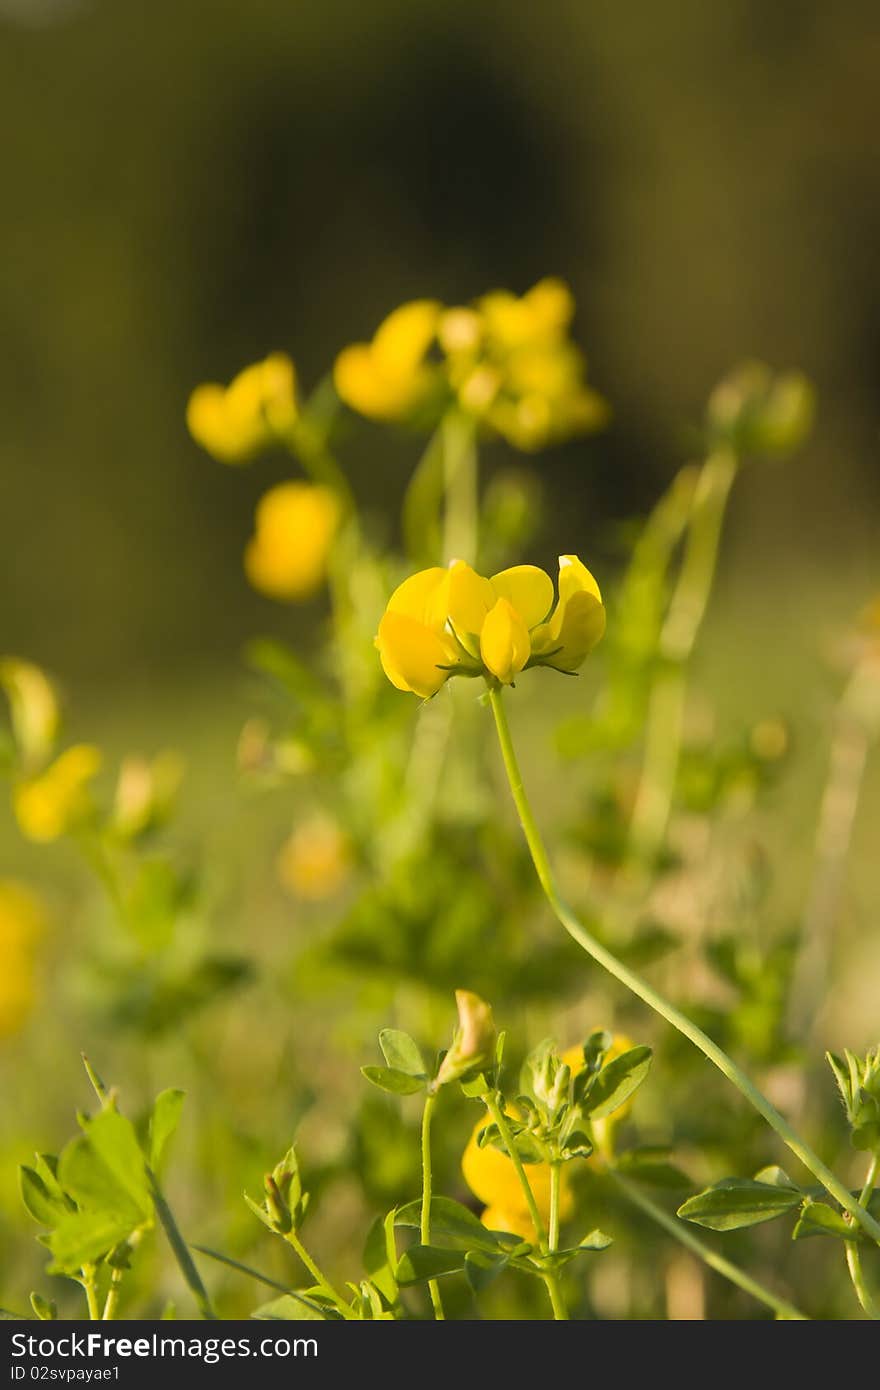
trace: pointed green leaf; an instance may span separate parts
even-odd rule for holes
[[[651,1049],[646,1046],[638,1046],[627,1051],[608,1063],[597,1075],[583,1102],[583,1108],[593,1120],[605,1117],[616,1111],[643,1082],[650,1068],[652,1057]]]
[[[397,1297],[397,1286],[394,1267],[390,1264],[386,1224],[388,1218],[377,1216],[369,1228],[365,1243],[363,1256],[364,1270],[380,1293],[393,1304]],[[393,1222],[394,1212],[389,1214]]]
[[[181,1090],[171,1088],[163,1091],[156,1098],[150,1116],[148,1142],[148,1160],[151,1168],[156,1172],[160,1168],[165,1151],[179,1124],[185,1093]]]
[[[501,1253],[491,1253],[481,1250],[470,1250],[465,1255],[465,1275],[474,1293],[479,1293],[484,1289],[505,1269],[509,1262],[509,1256]]]
[[[797,1192],[803,1191],[798,1186],[779,1165],[768,1165],[755,1173],[753,1181]]]
[[[808,1200],[803,1205],[793,1232],[793,1239],[797,1240],[813,1236],[824,1235],[852,1241],[859,1238],[857,1228],[847,1223],[841,1214],[825,1203]]]
[[[473,1212],[455,1200],[435,1195],[431,1200],[430,1223],[432,1241],[440,1238],[451,1243],[455,1248],[473,1250],[479,1249],[492,1253],[509,1246],[509,1240],[500,1240],[496,1234],[487,1230]],[[396,1213],[395,1222],[396,1226],[420,1229],[422,1201],[414,1201],[400,1208]]]
[[[417,1044],[407,1033],[396,1029],[386,1028],[379,1033],[379,1044],[389,1068],[399,1071],[411,1076],[427,1079],[427,1072],[425,1064]]]
[[[396,1069],[376,1066],[366,1066],[361,1068],[362,1073],[367,1080],[380,1089],[394,1094],[403,1095],[414,1094],[425,1089],[425,1080]]]
[[[128,1231],[151,1217],[153,1205],[148,1183],[145,1161],[132,1124],[111,1106],[83,1121],[84,1134],[67,1145],[59,1158],[58,1178],[62,1188],[73,1196],[79,1206],[87,1209],[126,1212],[134,1217]]]
[[[69,1209],[63,1201],[52,1194],[41,1176],[33,1168],[23,1165],[19,1168],[21,1198],[28,1212],[42,1227],[53,1228],[61,1217],[67,1213]]]
[[[258,1307],[251,1315],[252,1320],[328,1320],[326,1313],[317,1304],[297,1293],[291,1292]]]
[[[124,1212],[106,1210],[83,1210],[68,1214],[60,1221],[46,1241],[55,1259],[50,1272],[71,1274],[78,1271],[83,1265],[97,1262],[134,1231],[132,1211]]]
[[[464,1267],[464,1256],[460,1251],[425,1245],[415,1245],[405,1252],[398,1264],[398,1281],[402,1287],[461,1271]]]
[[[687,1200],[678,1210],[678,1216],[713,1230],[727,1230],[750,1226],[774,1219],[784,1214],[800,1204],[801,1194],[795,1190],[743,1179],[732,1178],[725,1180]]]

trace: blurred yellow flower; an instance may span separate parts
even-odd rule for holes
[[[285,842],[278,856],[277,867],[281,883],[294,897],[305,900],[318,901],[332,897],[343,888],[350,875],[352,866],[351,847],[348,838],[336,823],[328,817],[316,816],[297,827]]]
[[[338,355],[334,368],[334,382],[340,398],[353,409],[370,418],[381,420],[395,420],[407,417],[425,401],[439,379],[438,369],[426,360],[435,338],[441,307],[435,300],[418,300],[404,304],[392,312],[378,328],[371,342],[350,345]]]
[[[0,958],[2,965],[0,972],[0,1036],[10,1036],[22,1026],[34,1003],[34,960],[36,944],[45,929],[46,911],[37,896],[21,884],[10,880],[0,880]]]
[[[528,452],[601,427],[608,418],[607,404],[584,382],[585,360],[568,335],[575,306],[569,289],[560,279],[545,278],[520,298],[506,291],[495,291],[477,300],[472,308],[447,309],[438,324],[438,338],[445,354],[448,379],[463,409],[517,448]]]
[[[253,587],[271,598],[292,602],[306,600],[319,588],[326,578],[330,551],[340,520],[340,504],[335,494],[328,488],[304,482],[292,481],[273,487],[262,497],[257,507],[255,534],[246,548],[244,560],[246,574]]]
[[[51,765],[38,775],[18,782],[13,789],[13,808],[23,834],[32,841],[46,842],[55,840],[74,827],[88,812],[91,805],[87,787],[99,770],[102,761],[100,751],[95,746],[80,744],[65,750]]]
[[[503,684],[511,684],[519,672],[529,666],[544,665],[569,673],[576,671],[605,632],[605,610],[596,580],[575,555],[559,558],[558,600],[553,607],[554,591],[550,575],[533,565],[516,566],[485,579],[463,562],[422,571],[410,577],[393,592],[379,626],[376,644],[385,673],[397,688],[429,699],[451,675],[486,676]]]
[[[295,368],[290,358],[284,353],[275,353],[240,372],[227,387],[212,382],[196,387],[189,399],[186,415],[188,428],[194,440],[219,461],[231,464],[246,463],[293,427],[298,417]]]
[[[57,736],[60,719],[58,701],[53,687],[43,671],[34,664],[17,658],[9,657],[0,660],[0,685],[5,689],[10,705],[13,730],[21,756],[26,763],[39,763],[48,756]]]
[[[173,751],[165,751],[150,759],[134,754],[125,757],[120,766],[113,808],[113,827],[119,835],[126,839],[132,839],[163,823],[170,813],[183,776],[184,768],[183,760]]]
[[[507,1154],[492,1145],[480,1149],[478,1136],[491,1120],[487,1114],[474,1128],[461,1160],[462,1173],[470,1189],[485,1206],[481,1221],[490,1229],[508,1231],[534,1242],[537,1238],[524,1194],[513,1163]],[[549,1223],[551,1170],[548,1163],[525,1164],[525,1171],[539,1212],[545,1225]],[[560,1172],[560,1219],[567,1219],[573,1211],[573,1200],[566,1167]]]

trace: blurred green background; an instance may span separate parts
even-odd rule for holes
[[[2,528],[1,641],[98,690],[178,681],[210,668],[229,672],[238,642],[257,625],[291,626],[242,585],[238,564],[256,498],[269,475],[220,471],[186,437],[182,415],[189,388],[203,378],[222,380],[275,345],[289,350],[312,385],[344,342],[367,335],[393,304],[420,294],[458,302],[497,284],[522,291],[547,272],[569,279],[581,308],[577,331],[617,420],[607,436],[559,450],[542,461],[553,498],[565,504],[570,534],[562,547],[596,550],[610,518],[644,511],[691,442],[686,429],[719,373],[746,354],[804,368],[818,383],[821,425],[808,457],[738,496],[733,535],[761,584],[772,580],[777,599],[794,601],[809,570],[820,596],[866,565],[877,545],[880,170],[876,158],[880,17],[874,5],[683,0],[673,6],[550,0],[539,7],[439,0],[248,0],[80,0],[4,0],[0,5],[0,108],[5,133],[0,247]],[[363,455],[357,491],[386,505],[406,470],[386,444]]]
[[[270,961],[293,916],[274,882],[274,858],[292,817],[289,799],[248,800],[234,789],[234,741],[256,698],[240,649],[256,631],[285,636],[307,652],[323,602],[289,611],[249,591],[239,564],[258,496],[290,467],[281,457],[241,471],[217,466],[186,436],[184,406],[196,382],[225,379],[276,347],[290,352],[310,389],[346,342],[367,337],[393,305],[422,294],[457,303],[498,285],[521,292],[548,273],[572,284],[592,381],[614,407],[609,431],[540,456],[547,522],[533,558],[579,550],[604,584],[620,565],[620,522],[647,512],[680,463],[693,453],[705,395],[728,366],[749,355],[808,372],[819,392],[817,433],[791,465],[749,469],[737,485],[698,676],[716,704],[721,731],[778,711],[793,715],[797,770],[760,830],[778,861],[775,920],[794,919],[802,906],[837,679],[822,664],[830,642],[877,588],[880,319],[880,169],[876,156],[880,11],[865,0],[839,4],[682,0],[674,5],[547,0],[539,6],[456,0],[150,0],[0,0],[0,118],[4,134],[0,290],[4,369],[0,375],[0,648],[45,664],[68,694],[71,732],[109,749],[182,747],[191,769],[180,805],[183,837],[208,873],[218,941]],[[22,844],[5,804],[0,809],[0,875],[58,880],[46,1009],[63,997],[72,1019],[4,1043],[17,1120],[39,1123],[38,1143],[56,1145],[80,1092],[77,1047],[113,1052],[110,1034],[89,1033],[67,996],[84,914],[66,907],[63,884],[79,875],[71,860]],[[303,1004],[276,1050],[264,980],[214,1036],[228,1092],[242,1094],[241,1147],[224,1171],[258,1167],[290,1125],[291,1095],[328,1065],[321,1049],[334,1028],[317,1004]],[[878,768],[870,767],[855,842],[839,988],[826,1022],[829,1041],[862,1048],[876,1029],[876,946],[868,928],[876,884],[872,830],[880,800]],[[415,442],[367,427],[351,446],[353,487],[380,529],[393,534]],[[523,723],[582,709],[591,678],[522,695]],[[174,1040],[154,1049],[131,1088],[189,1081]],[[553,808],[558,794],[542,730],[526,760]],[[263,1056],[260,1111],[237,1068]],[[31,1076],[56,1068],[64,1095],[35,1093]],[[317,1151],[334,1140],[326,1111],[310,1135]],[[0,1190],[6,1214],[17,1212],[9,1163]],[[485,450],[488,472],[513,460],[500,444]],[[218,1139],[203,1097],[203,1154]],[[17,1241],[33,1234],[19,1214],[10,1218]],[[14,1159],[23,1157],[18,1132],[4,1138]],[[366,1025],[350,1023],[360,1061]],[[30,1270],[41,1268],[42,1252],[28,1243]],[[57,1054],[66,1028],[72,1055]]]

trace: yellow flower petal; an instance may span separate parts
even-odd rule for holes
[[[519,565],[492,576],[491,587],[497,597],[505,597],[521,617],[527,628],[531,629],[545,620],[553,604],[554,591],[552,581],[545,571],[530,565]]]
[[[245,551],[245,571],[252,585],[267,596],[288,601],[299,601],[309,597],[320,587],[326,576],[330,550],[338,526],[340,511],[338,500],[330,489],[302,482],[289,482],[270,489],[257,505],[255,535]]]
[[[498,599],[484,622],[480,635],[480,652],[484,665],[502,684],[510,684],[518,672],[524,668],[531,654],[531,649],[528,630],[524,621],[508,600],[502,597]]]
[[[476,1124],[462,1157],[461,1169],[468,1186],[477,1198],[487,1206],[481,1220],[489,1229],[509,1231],[531,1241],[536,1238],[524,1193],[512,1161],[504,1152],[492,1145],[480,1148],[478,1138],[481,1131],[490,1121],[487,1115]],[[546,1227],[549,1220],[551,1177],[550,1164],[526,1164],[525,1171],[539,1212]],[[574,1203],[567,1171],[564,1167],[560,1176],[560,1217],[565,1220],[572,1214]]]
[[[100,750],[90,745],[74,745],[63,753],[39,776],[21,782],[13,789],[13,807],[22,833],[34,841],[48,842],[58,838],[74,825],[88,810],[87,784],[98,772],[101,762]]]
[[[414,693],[425,699],[435,695],[450,675],[449,670],[441,669],[454,663],[454,657],[438,632],[404,613],[388,610],[380,621],[376,643],[383,668],[390,681],[400,690]]]
[[[559,601],[550,620],[532,633],[532,648],[535,656],[544,656],[546,664],[562,671],[575,672],[605,632],[606,616],[599,588],[593,576],[576,556],[566,554],[559,559]]]
[[[456,561],[448,571],[448,616],[459,635],[480,633],[488,615],[497,600],[490,581],[477,574],[466,562]]]
[[[448,590],[449,572],[446,568],[437,566],[419,572],[409,577],[395,589],[387,605],[387,611],[397,613],[411,618],[438,632],[442,631],[448,615]]]
[[[349,406],[368,417],[378,419],[397,419],[412,412],[432,385],[434,373],[424,362],[436,332],[441,307],[436,301],[420,300],[399,306],[380,326],[371,343],[360,343],[349,346],[338,355],[334,367],[334,382],[339,395]]]
[[[442,306],[435,300],[418,300],[403,304],[391,313],[378,328],[373,340],[373,348],[376,359],[387,374],[401,376],[412,373],[421,363],[429,349],[436,333]]]
[[[19,749],[26,762],[40,763],[49,755],[58,732],[60,717],[57,696],[50,682],[42,670],[32,663],[9,656],[0,661],[0,684],[5,690],[9,700],[12,726]]]

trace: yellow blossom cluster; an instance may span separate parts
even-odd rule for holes
[[[576,671],[605,632],[605,610],[596,580],[575,555],[564,555],[559,560],[558,597],[554,607],[554,585],[548,573],[532,565],[515,566],[486,579],[461,560],[447,568],[434,567],[411,576],[393,592],[379,626],[376,644],[385,673],[397,688],[429,699],[451,675],[483,676],[502,684],[511,684],[519,672],[530,666],[545,665],[570,674]]]

